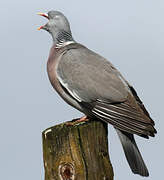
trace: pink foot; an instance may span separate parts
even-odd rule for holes
[[[84,116],[82,117],[81,118],[71,122],[67,122],[66,124],[71,126],[74,125],[79,124],[77,123],[82,123],[90,120],[88,118],[87,116]]]

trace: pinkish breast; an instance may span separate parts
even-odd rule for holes
[[[52,46],[51,50],[50,51],[49,57],[47,63],[47,70],[49,79],[54,89],[61,95],[63,92],[63,91],[57,78],[57,71],[56,73],[57,68],[60,58],[62,55],[62,51],[60,49],[56,49],[55,46]]]

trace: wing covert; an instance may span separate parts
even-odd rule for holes
[[[106,100],[109,102],[120,102],[125,101],[127,97],[128,87],[125,82],[121,77],[118,71],[113,68],[112,64],[100,56],[86,48],[81,48],[77,49],[71,49],[66,52],[61,58],[60,62],[57,69],[58,78],[60,82],[74,98],[78,101],[91,102],[97,100],[97,99]]]

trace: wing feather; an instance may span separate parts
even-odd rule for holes
[[[133,98],[129,93],[129,95],[126,102],[111,104],[105,102],[101,102],[99,101],[95,102],[92,112],[95,116],[107,122],[111,123],[114,127],[127,132],[132,133],[138,134],[138,135],[147,137],[148,136],[154,136],[154,135],[156,132],[155,128],[153,126],[155,125],[152,123],[152,119],[151,119],[147,116],[144,113],[137,104],[130,100]]]
[[[86,48],[82,47],[84,48],[74,49],[70,49],[62,56],[57,68],[57,76],[60,82],[75,98],[78,97],[76,101],[82,100],[80,101],[90,102],[95,100],[99,98],[105,100],[109,102],[121,102],[127,99],[127,93],[129,89],[127,84],[123,80],[116,69],[113,68],[112,64],[100,56]]]
[[[67,50],[62,56],[57,68],[57,77],[59,81],[62,85],[73,98],[80,104],[85,108],[84,104],[86,104],[86,110],[90,106],[89,114],[107,122],[112,124],[116,128],[133,134],[137,134],[144,137],[153,136],[156,131],[154,127],[154,122],[150,117],[143,104],[137,95],[135,91],[122,76],[113,66],[113,65],[102,57],[86,48],[82,46],[77,48]]]

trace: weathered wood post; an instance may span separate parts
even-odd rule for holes
[[[43,154],[45,173],[45,180],[113,180],[113,171],[112,166],[110,162],[108,151],[108,140],[107,138],[108,132],[106,123],[94,120],[90,120],[90,121],[83,123],[68,125],[68,122],[61,124],[55,126],[47,129],[42,133],[43,143]]]

